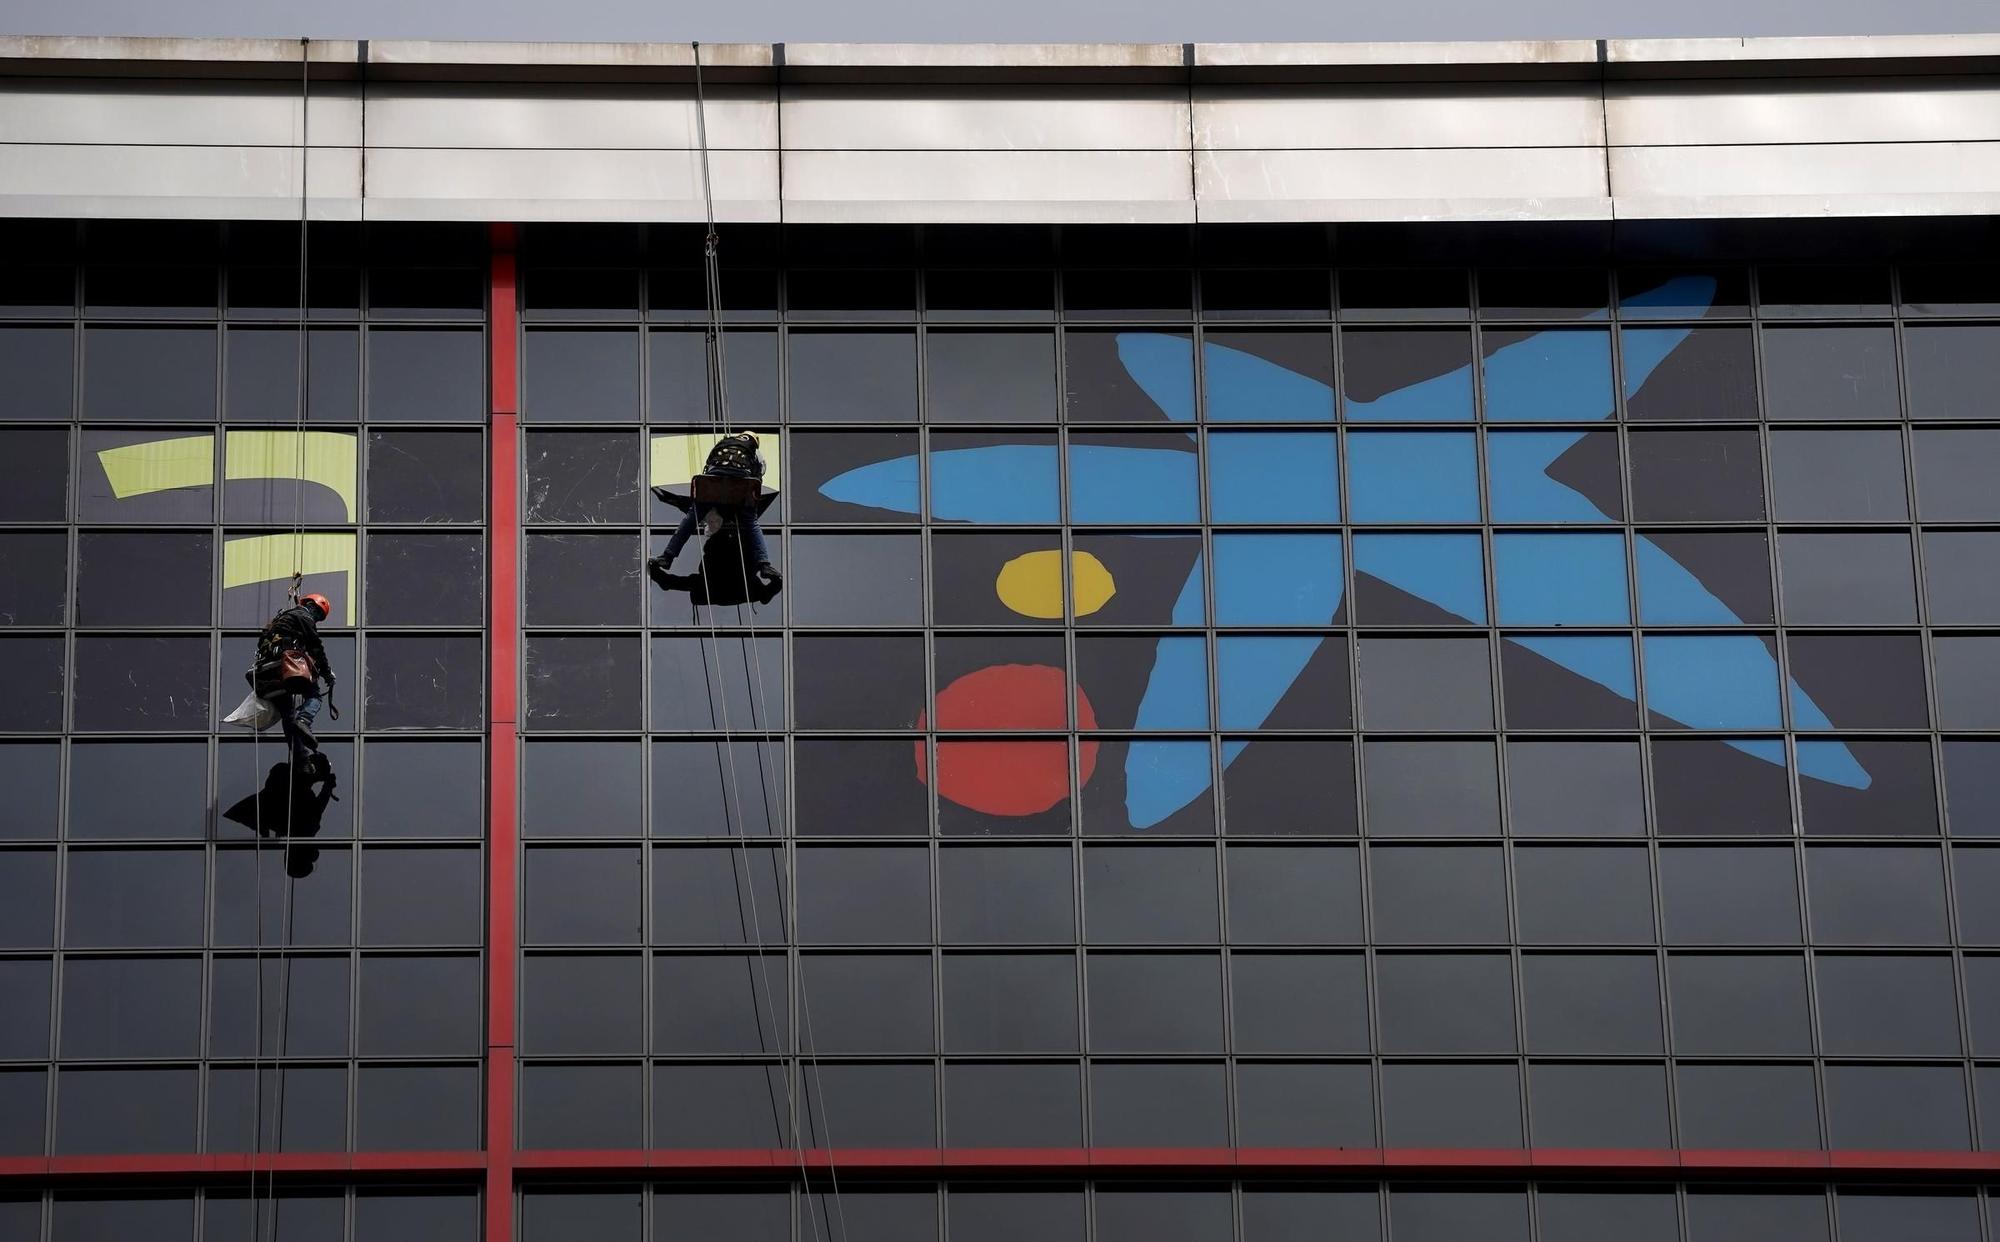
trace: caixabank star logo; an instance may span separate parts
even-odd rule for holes
[[[1203,345],[1208,513],[1214,524],[1335,524],[1346,521],[1388,527],[1501,523],[1537,528],[1494,537],[1499,623],[1543,630],[1632,627],[1625,542],[1620,461],[1586,425],[1616,417],[1606,331],[1537,331],[1491,350],[1478,362],[1490,426],[1503,419],[1573,425],[1487,434],[1484,460],[1470,422],[1476,373],[1470,363],[1361,400],[1268,359],[1211,341]],[[1198,535],[1164,531],[1093,535],[1078,529],[1065,578],[1061,547],[1027,548],[997,564],[966,568],[935,558],[934,592],[983,589],[1018,618],[1103,617],[1162,628],[1216,625],[1304,630],[1345,624],[1348,559],[1361,596],[1387,589],[1400,599],[1399,622],[1488,625],[1486,554],[1478,532],[1214,532],[1211,567]],[[1783,772],[1787,750],[1779,737],[1727,737],[1782,728],[1781,693],[1789,695],[1795,729],[1832,729],[1827,714],[1795,680],[1783,686],[1772,640],[1714,590],[1702,571],[1641,532],[1630,543],[1647,622],[1677,628],[1634,640],[1631,634],[1506,633],[1503,642],[1529,653],[1576,691],[1610,697],[1636,729],[1644,661],[1644,707],[1657,727],[1708,734],[1734,753]],[[967,526],[1194,526],[1203,521],[1196,432],[1071,432],[1066,513],[1056,441],[1008,437],[928,453],[932,519]],[[1104,779],[1095,729],[1186,734],[1209,729],[1209,655],[1200,636],[1169,634],[1129,643],[1131,659],[1075,669],[1073,703],[1064,669],[1026,661],[938,671],[937,722],[940,729],[1066,731],[1074,710],[1084,802]],[[1067,750],[1059,743],[940,744],[937,783],[944,801],[998,818],[1041,815],[1069,797]],[[1322,634],[1284,633],[1218,639],[1219,727],[1225,734],[1265,729],[1330,643]],[[1209,792],[1215,777],[1207,745],[1180,738],[1120,740],[1123,817],[1130,830],[1166,825]],[[1116,360],[1164,425],[1195,424],[1194,342],[1174,332],[1117,332]],[[825,499],[871,509],[916,513],[920,462],[911,455],[850,468],[819,486]],[[1799,775],[1821,785],[1866,792],[1875,778],[1846,743],[1828,738],[1798,744]],[[1624,338],[1624,390],[1634,396],[1693,330],[1662,324]],[[1714,296],[1712,279],[1676,278],[1627,305],[1642,316],[1650,303],[1698,315]],[[1336,408],[1347,427],[1344,472],[1333,430],[1223,430],[1231,424],[1328,424]],[[1223,770],[1258,743],[1238,737],[1222,743]]]

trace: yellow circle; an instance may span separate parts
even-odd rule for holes
[[[1005,563],[996,578],[995,587],[997,596],[1012,612],[1037,619],[1062,619],[1063,609],[1060,550],[1050,549],[1026,553]],[[1101,609],[1116,593],[1116,581],[1100,560],[1088,552],[1073,552],[1071,566],[1077,616],[1087,616]]]

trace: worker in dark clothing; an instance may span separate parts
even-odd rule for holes
[[[276,615],[260,635],[253,667],[249,675],[254,692],[277,710],[293,761],[303,773],[321,772],[328,766],[311,728],[322,704],[318,683],[324,680],[327,696],[331,696],[337,679],[330,667],[316,626],[330,613],[330,603],[324,595],[310,593]]]
[[[697,500],[689,505],[679,525],[660,556],[647,560],[648,573],[657,581],[665,575],[699,524],[712,521],[711,534],[725,524],[733,525],[741,542],[741,554],[748,560],[753,576],[774,589],[781,584],[781,576],[772,564],[759,520],[760,506],[755,502],[731,505],[715,505]],[[761,481],[766,469],[755,434],[747,431],[723,436],[709,453],[704,469],[705,475]]]

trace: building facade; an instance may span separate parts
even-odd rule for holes
[[[727,423],[762,432],[779,498],[765,519],[787,587],[768,607],[708,606],[644,574],[679,514],[647,490],[685,484],[714,436],[690,47],[4,40],[0,58],[0,1242],[160,1239],[1346,1242],[1991,1242],[2000,1229],[2000,663],[1999,39],[1922,39],[1374,47],[702,48],[720,257]],[[226,725],[254,639],[293,578],[331,598],[333,788],[297,798],[278,741]]]

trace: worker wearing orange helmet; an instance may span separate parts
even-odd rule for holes
[[[317,773],[328,766],[311,728],[322,704],[318,684],[323,680],[330,697],[336,682],[316,626],[330,614],[330,603],[324,595],[314,593],[300,596],[295,603],[280,611],[261,632],[250,678],[255,694],[269,702],[279,715],[295,766]]]

